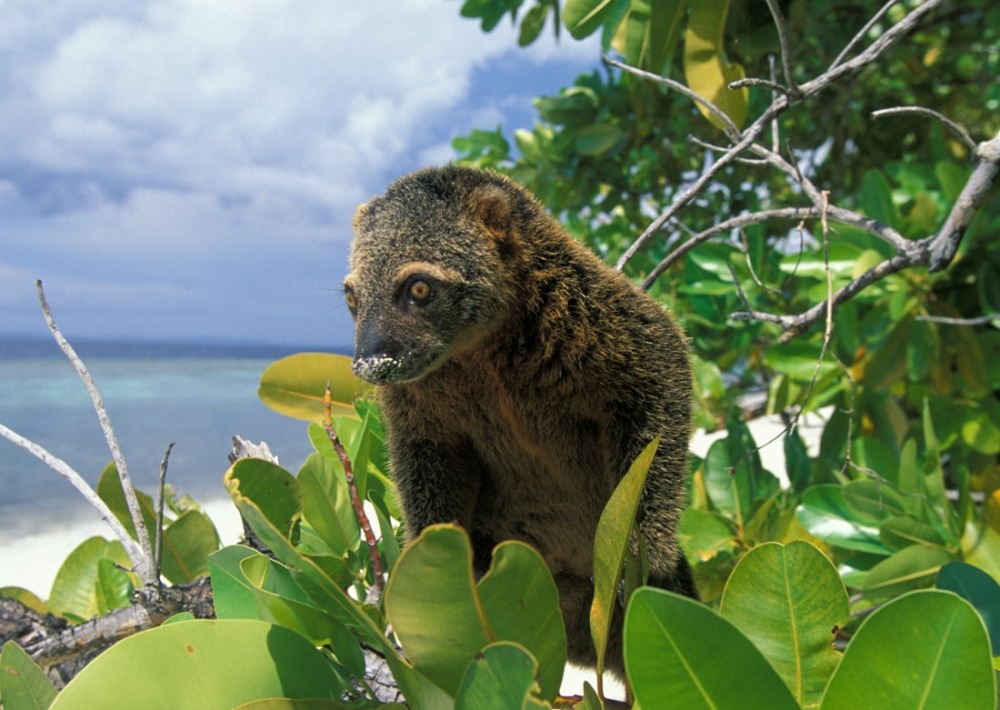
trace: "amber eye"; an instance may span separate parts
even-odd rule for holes
[[[419,304],[426,302],[432,296],[432,287],[426,280],[420,279],[415,279],[409,284],[407,294],[412,303]]]
[[[357,309],[358,301],[352,289],[347,288],[345,291],[345,300],[347,305],[349,309],[353,312]]]

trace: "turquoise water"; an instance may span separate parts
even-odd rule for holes
[[[260,373],[275,359],[307,348],[231,347],[105,343],[74,343],[98,386],[134,480],[141,489],[153,493],[164,451],[170,442],[174,443],[168,466],[168,483],[198,499],[225,496],[221,480],[228,466],[227,456],[234,433],[255,441],[266,440],[288,469],[296,471],[310,451],[305,424],[277,415],[261,404],[256,395]],[[66,461],[93,485],[111,457],[85,387],[53,341],[0,341],[0,422]],[[71,485],[27,452],[0,437],[0,543],[95,515]]]

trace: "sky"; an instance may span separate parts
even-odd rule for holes
[[[516,30],[506,20],[490,35],[459,15],[460,0],[45,0],[0,0],[0,315],[0,335],[46,335],[33,284],[41,278],[57,323],[68,338],[350,346],[352,325],[341,294],[355,208],[404,172],[452,160],[451,139],[475,128],[512,130],[533,124],[532,98],[569,86],[576,76],[600,66],[596,42],[575,42],[563,31],[557,44],[548,26],[541,40],[527,50],[516,47]]]

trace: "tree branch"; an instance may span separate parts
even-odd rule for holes
[[[41,280],[37,280],[36,289],[45,320],[54,338],[62,351],[73,365],[89,394],[116,467],[121,483],[123,491],[136,532],[141,553],[138,559],[132,558],[136,573],[145,585],[155,585],[158,581],[153,565],[154,555],[137,496],[128,471],[127,465],[104,405],[103,400],[88,370],[73,348],[56,326],[45,297]]]

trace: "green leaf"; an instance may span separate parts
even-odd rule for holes
[[[937,576],[936,585],[939,589],[954,592],[972,604],[983,619],[991,641],[992,654],[1000,657],[1000,584],[979,568],[962,562],[950,562],[942,567]]]
[[[647,475],[662,438],[658,437],[647,445],[634,461],[605,506],[597,526],[594,548],[594,597],[590,612],[590,622],[591,634],[596,652],[598,673],[603,672],[605,656],[613,612],[618,602],[618,590],[625,558]]]
[[[216,552],[209,557],[209,564],[214,608],[218,619],[261,619],[255,595],[240,566],[241,560],[261,554],[248,547],[240,545],[230,545]]]
[[[945,542],[933,526],[909,517],[900,516],[887,519],[881,525],[879,529],[881,539],[888,546],[895,549],[902,549],[912,545],[935,546],[943,546]]]
[[[342,555],[357,549],[361,540],[360,527],[350,497],[347,483],[342,472],[335,469],[331,461],[318,454],[311,454],[300,470],[297,479],[302,492],[303,513],[307,521],[335,554]]]
[[[330,646],[339,662],[357,677],[363,677],[365,669],[365,658],[357,641],[340,621],[317,606],[304,590],[296,583],[288,569],[279,563],[263,555],[245,557],[240,563],[240,569],[256,597],[263,620],[278,624],[297,632],[317,646]]]
[[[749,92],[746,87],[733,91],[728,88],[728,84],[745,78],[745,72],[742,66],[726,62],[724,55],[724,32],[730,4],[729,0],[703,0],[691,4],[684,44],[684,73],[687,84],[693,91],[714,104],[724,112],[739,129],[746,120]],[[724,128],[723,122],[699,103],[697,108],[713,125],[720,129]]]
[[[30,657],[19,645],[12,641],[8,641],[3,646],[0,656],[0,697],[6,710],[44,710],[50,706],[57,694],[57,690],[44,671],[35,664]]]
[[[874,566],[864,578],[861,589],[867,598],[879,599],[900,594],[918,587],[930,585],[941,567],[952,559],[948,553],[937,547],[927,547],[920,545],[913,545],[897,552],[887,559]]]
[[[674,55],[679,38],[683,21],[687,11],[688,3],[684,0],[651,0],[651,11],[649,23],[648,55],[647,68],[655,73],[666,75],[668,68],[668,64]]]
[[[905,508],[902,498],[890,485],[869,479],[860,479],[845,484],[841,490],[842,499],[851,513],[851,519],[863,525],[877,526],[890,517],[905,515]]]
[[[788,375],[794,382],[809,383],[817,372],[817,366],[821,349],[819,344],[801,340],[794,340],[784,345],[773,345],[766,350],[764,356],[764,364],[773,370]],[[824,360],[818,367],[818,377],[822,378],[839,369],[836,363]]]
[[[969,603],[950,592],[929,590],[909,593],[887,604],[864,621],[848,647],[843,659],[831,679],[821,706],[822,710],[855,710],[859,708],[878,708],[882,710],[905,710],[939,708],[993,708],[996,702],[994,674],[990,657],[989,642],[981,619]]]
[[[581,39],[590,35],[599,29],[608,17],[616,12],[616,6],[628,6],[630,0],[567,0],[563,6],[562,19],[565,27],[575,39]]]
[[[560,610],[559,593],[551,574],[539,554],[529,545],[516,541],[505,541],[494,550],[490,569],[477,584],[481,607],[497,640],[513,642],[526,649],[539,664],[538,681],[542,697],[551,700],[558,694],[566,662],[567,645],[565,628]]]
[[[869,217],[896,229],[900,227],[900,217],[892,199],[892,188],[884,173],[877,170],[870,170],[862,177],[860,191],[863,211]]]
[[[804,706],[817,705],[830,677],[841,658],[832,646],[835,635],[850,619],[847,593],[835,567],[817,548],[807,542],[796,541],[786,545],[766,543],[753,549],[740,560],[727,583],[719,613],[750,639],[781,677],[798,702]]]
[[[456,697],[455,710],[479,710],[483,708],[514,708],[525,709],[550,707],[537,697],[539,687],[536,678],[539,663],[522,647],[510,642],[500,642],[486,646],[475,658],[464,675]]]
[[[193,620],[165,625],[138,633],[115,644],[93,661],[65,687],[52,705],[52,709],[169,707],[180,708],[229,708],[263,698],[319,698],[338,699],[345,689],[324,655],[300,635],[282,627],[256,620]]]
[[[390,578],[385,591],[385,605],[387,617],[408,657],[416,669],[452,696],[457,692],[468,665],[481,648],[496,640],[487,622],[477,596],[472,565],[472,550],[468,538],[461,529],[450,525],[433,525],[425,529],[415,541],[404,550]]]
[[[878,530],[855,520],[852,512],[844,502],[840,486],[833,484],[826,484],[811,487],[803,495],[801,504],[796,510],[796,516],[801,525],[813,535],[830,544],[843,548],[884,555],[890,552],[880,540]]]
[[[208,571],[208,556],[219,549],[221,543],[216,528],[210,519],[204,512],[196,510],[186,510],[167,527],[164,538],[162,568],[163,575],[174,584],[180,584],[205,575]]]
[[[690,557],[702,560],[709,560],[722,551],[735,547],[735,534],[731,523],[727,518],[712,511],[689,508],[683,511],[678,531],[678,540],[685,553]]]
[[[750,481],[744,476],[736,475],[747,470],[745,466],[740,466],[732,460],[729,447],[725,439],[718,439],[710,447],[704,461],[706,489],[713,505],[720,511],[739,518],[743,522],[749,516],[751,501]]]
[[[297,419],[308,421],[323,421],[323,401],[327,382],[331,384],[332,412],[333,416],[355,416],[353,402],[369,390],[369,386],[354,375],[351,369],[351,359],[347,356],[323,353],[300,353],[280,359],[265,369],[261,376],[258,395],[262,402],[276,412]]]
[[[626,612],[624,635],[624,654],[627,671],[637,703],[644,708],[676,707],[685,709],[744,710],[748,708],[767,708],[771,710],[797,710],[799,706],[781,679],[753,643],[728,621],[694,600],[654,588],[644,587],[635,592]]]
[[[544,27],[545,22],[550,6],[547,4],[539,2],[528,10],[521,23],[518,39],[518,45],[524,47],[533,43],[540,35]]]
[[[624,136],[623,132],[617,125],[603,123],[601,124],[592,124],[581,129],[576,133],[575,144],[575,150],[582,155],[591,156],[598,156],[613,148]]]
[[[134,587],[129,573],[107,558],[102,558],[97,561],[97,578],[95,582],[94,589],[98,612],[98,615],[102,616],[115,609],[127,607],[131,604]]]
[[[52,586],[48,604],[48,612],[63,617],[73,622],[81,622],[93,617],[102,612],[97,589],[99,576],[99,562],[105,558],[127,568],[132,564],[119,542],[106,540],[100,537],[93,537],[86,540],[74,549],[61,565]]]
[[[235,462],[224,476],[224,483],[237,505],[243,500],[252,501],[260,511],[281,535],[295,543],[298,537],[298,526],[302,513],[303,502],[301,489],[296,478],[276,464],[261,459],[245,458]]]

